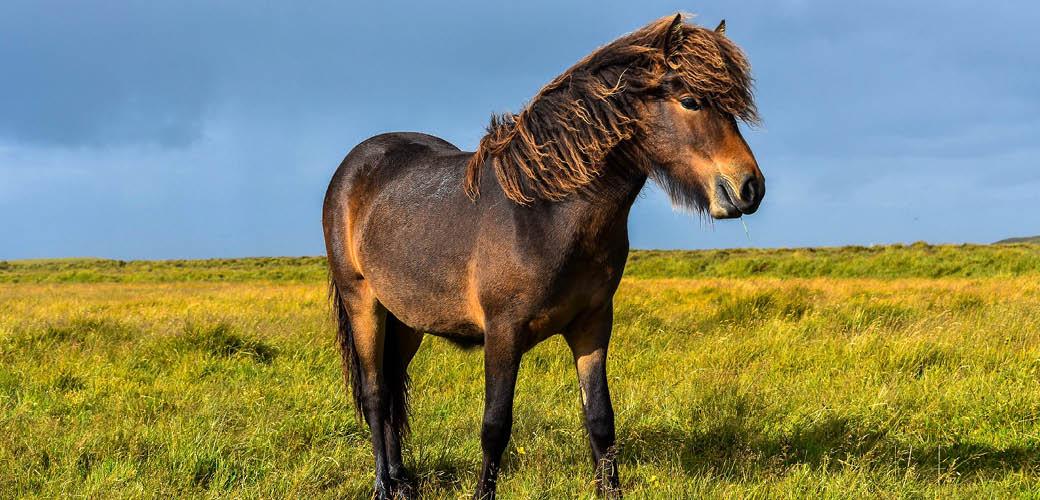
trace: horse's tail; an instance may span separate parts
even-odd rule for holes
[[[391,429],[398,437],[407,432],[409,407],[408,398],[410,379],[400,355],[399,338],[393,327],[398,320],[387,312],[386,330],[384,334],[383,364],[383,384],[386,396],[387,410],[386,416]],[[329,293],[337,321],[337,342],[341,357],[343,377],[353,396],[355,411],[360,419],[364,420],[364,402],[360,361],[354,346],[354,334],[347,310],[343,303],[342,296],[334,278],[330,272],[329,285]]]
[[[342,296],[333,276],[330,271],[329,280],[329,294],[337,322],[337,342],[340,353],[342,365],[342,372],[345,384],[350,387],[354,402],[355,411],[359,418],[363,418],[363,393],[360,362],[358,355],[354,347],[353,331],[348,313],[343,302]]]
[[[384,382],[388,399],[388,419],[391,429],[399,438],[408,432],[409,396],[410,378],[407,372],[407,368],[401,356],[400,337],[397,327],[400,321],[391,314],[387,312],[386,331],[384,337],[384,351],[383,366]]]

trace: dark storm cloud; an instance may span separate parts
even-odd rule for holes
[[[6,73],[0,85],[0,135],[12,142],[48,146],[96,146],[151,143],[174,147],[183,146],[198,138],[212,90],[212,67],[190,24],[166,22],[185,13],[159,5],[118,6],[105,2],[14,2],[0,6],[0,56]]]

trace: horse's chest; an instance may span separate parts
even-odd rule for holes
[[[609,264],[601,259],[581,258],[561,268],[561,272],[557,276],[546,277],[546,282],[550,284],[531,310],[530,318],[527,324],[535,342],[564,331],[575,319],[587,311],[609,306],[612,297],[617,287],[624,263]]]

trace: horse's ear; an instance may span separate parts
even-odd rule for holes
[[[674,67],[671,62],[673,55],[678,51],[682,44],[684,38],[682,13],[678,13],[671,22],[665,34],[663,47],[666,61],[669,61],[669,66]]]
[[[714,31],[719,34],[725,34],[726,30],[726,23],[725,19],[722,19]]]

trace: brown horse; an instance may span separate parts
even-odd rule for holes
[[[407,367],[426,333],[485,348],[485,401],[481,439],[484,460],[474,496],[493,499],[502,455],[510,436],[514,390],[522,354],[548,337],[562,332],[575,361],[599,490],[609,496],[620,496],[616,458],[614,418],[604,369],[612,326],[612,303],[629,251],[627,224],[629,209],[649,177],[663,187],[676,205],[726,219],[756,212],[766,185],[755,159],[738,130],[738,120],[756,121],[748,59],[724,34],[724,21],[715,31],[689,24],[678,15],[658,20],[593,52],[543,88],[520,113],[494,117],[476,152],[464,152],[438,137],[415,133],[390,133],[367,139],[348,154],[332,178],[324,201],[323,221],[344,374],[352,388],[356,408],[369,425],[375,461],[375,497],[408,496],[412,491],[401,457],[401,442],[407,427]]]

